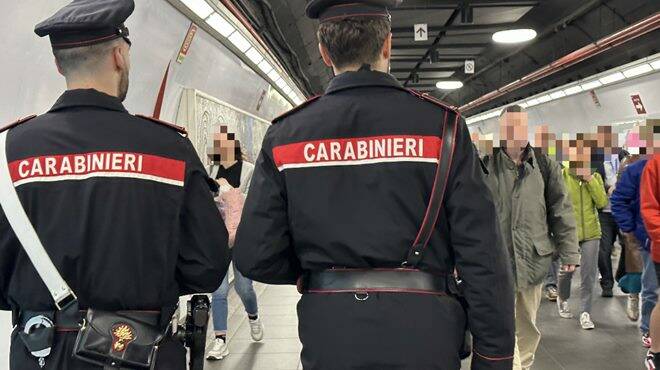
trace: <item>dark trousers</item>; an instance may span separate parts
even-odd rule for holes
[[[44,370],[103,370],[103,367],[95,366],[72,358],[72,353],[77,334],[77,331],[72,333],[56,334],[51,353],[46,359]],[[155,368],[158,370],[184,370],[187,368],[186,363],[186,350],[179,341],[171,338],[168,338],[161,343],[159,349],[157,362]],[[33,356],[29,353],[15,330],[12,334],[10,357],[10,370],[42,370],[38,363],[38,359]]]
[[[366,300],[358,300],[352,292],[331,294],[304,294],[298,304],[299,336],[303,346],[301,357],[303,368],[307,370],[332,369],[431,369],[454,370],[460,369],[459,351],[464,338],[466,316],[462,307],[453,297],[405,293],[371,293]]]
[[[602,234],[600,242],[598,265],[598,269],[601,275],[600,284],[602,289],[612,289],[614,285],[614,279],[612,263],[612,252],[616,238],[618,234],[618,227],[611,213],[605,212],[599,212],[599,217]]]

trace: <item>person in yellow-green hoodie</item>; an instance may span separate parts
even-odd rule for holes
[[[579,321],[582,328],[586,330],[594,329],[595,325],[591,319],[591,312],[593,293],[598,273],[598,260],[601,229],[597,210],[606,206],[608,202],[601,175],[592,168],[591,157],[592,148],[596,147],[596,140],[586,140],[584,135],[578,134],[577,140],[571,142],[568,152],[569,166],[563,169],[563,175],[572,203],[576,221],[581,256],[580,267],[580,312]],[[558,282],[559,296],[557,302],[559,314],[562,318],[573,318],[568,303],[573,272],[559,271]]]

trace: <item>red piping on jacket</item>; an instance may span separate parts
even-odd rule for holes
[[[459,111],[464,112],[470,110],[518,89],[540,80],[555,73],[592,57],[657,29],[660,27],[660,11],[650,16],[621,30],[568,54],[541,68],[523,77],[500,88],[484,95],[460,107]]]

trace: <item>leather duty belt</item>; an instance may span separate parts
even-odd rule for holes
[[[415,269],[405,268],[398,268],[394,269],[331,269],[306,273],[298,280],[298,289],[301,294],[362,293],[373,293],[377,292],[396,293],[408,293],[442,295],[450,294],[451,288],[447,276],[440,276]]]

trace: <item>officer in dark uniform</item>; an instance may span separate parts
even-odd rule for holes
[[[68,88],[46,114],[17,121],[1,130],[8,132],[6,149],[11,177],[23,207],[54,264],[77,296],[80,308],[113,311],[141,310],[160,311],[162,325],[167,325],[180,295],[213,291],[219,286],[228,266],[227,232],[212,198],[205,170],[183,129],[166,123],[129,114],[122,104],[128,85],[130,43],[128,29],[122,24],[134,10],[133,0],[75,0],[35,28],[39,36],[50,36],[59,71],[65,76]],[[15,327],[11,342],[10,367],[16,370],[40,369],[39,359],[31,355],[18,335],[33,312],[55,311],[53,300],[8,223],[4,212],[0,212],[0,309],[12,311]],[[46,369],[102,369],[71,358],[78,328],[55,322],[56,332],[51,353],[42,362]],[[180,342],[168,337],[160,346],[157,369],[185,369],[185,349]]]
[[[391,48],[390,17],[388,10],[398,2],[393,0],[314,0],[307,6],[307,15],[320,21],[319,35],[322,58],[336,73],[324,95],[310,100],[275,120],[265,136],[236,239],[234,261],[245,277],[271,284],[298,284],[303,295],[298,305],[299,333],[303,347],[301,356],[304,369],[458,369],[466,322],[474,337],[472,369],[512,369],[514,338],[512,280],[498,229],[495,209],[467,128],[456,111],[431,98],[404,88],[388,71]],[[434,181],[443,126],[458,121],[454,153],[443,205],[418,271],[400,268],[422,224]],[[427,288],[451,279],[456,268],[462,280],[467,313],[447,283],[445,288]]]

